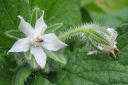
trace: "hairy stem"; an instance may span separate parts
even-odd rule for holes
[[[83,37],[89,38],[93,38],[91,39],[95,40],[98,39],[96,40],[103,44],[109,45],[109,43],[107,39],[102,35],[97,32],[97,29],[92,28],[90,27],[91,28],[87,27],[83,26],[84,27],[81,27],[69,30],[69,31],[63,33],[59,36],[59,40],[60,38],[63,42],[64,41],[76,36],[81,33],[84,33],[86,35]],[[95,38],[96,38],[97,39],[95,39]]]
[[[59,36],[59,39],[63,40],[67,39],[67,37],[71,36],[77,33],[84,32],[86,33],[87,31],[87,29],[81,28],[75,28],[77,29],[72,29],[66,32],[65,32]]]

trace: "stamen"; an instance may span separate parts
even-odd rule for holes
[[[43,42],[45,40],[38,38],[37,38],[36,42]]]

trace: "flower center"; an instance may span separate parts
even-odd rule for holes
[[[31,45],[38,46],[42,46],[42,44],[44,40],[42,34],[43,33],[35,32],[34,31],[31,42],[33,44]]]

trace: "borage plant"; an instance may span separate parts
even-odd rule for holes
[[[85,44],[83,47],[87,46],[88,44],[90,51],[86,54],[89,55],[100,53],[108,53],[112,58],[117,59],[118,59],[118,49],[116,45],[116,38],[118,34],[113,28],[106,27],[95,23],[87,23],[80,26],[74,27],[72,27],[68,30],[61,32],[57,37],[53,31],[47,34],[44,34],[47,27],[47,26],[44,21],[43,16],[44,18],[44,11],[42,11],[42,14],[39,18],[39,9],[35,9],[36,13],[35,16],[32,13],[32,16],[37,17],[36,18],[35,20],[36,22],[34,28],[32,25],[25,21],[23,17],[22,16],[18,16],[18,17],[20,20],[19,29],[24,33],[26,37],[21,39],[18,39],[14,44],[10,50],[7,52],[21,52],[25,55],[22,55],[22,56],[25,60],[31,69],[31,71],[37,72],[37,74],[40,70],[42,74],[43,72],[43,76],[46,78],[45,76],[55,71],[59,71],[62,68],[66,67],[66,63],[69,61],[65,56],[66,53],[70,52],[70,49],[67,48],[70,44],[69,45],[65,44],[72,40],[72,37],[74,40],[77,36],[78,37],[82,40],[79,42],[85,42]],[[24,61],[22,66],[26,65],[26,63]],[[47,60],[46,60],[47,57],[53,61]],[[59,51],[61,48],[66,48],[60,51]],[[54,68],[59,68],[55,70]],[[19,61],[18,59],[15,60]],[[54,52],[57,51],[58,51],[59,52]],[[57,26],[60,27],[62,26]]]

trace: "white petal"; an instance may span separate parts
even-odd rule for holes
[[[117,39],[118,33],[112,28],[108,28],[107,30],[110,34],[111,35],[107,36],[108,41],[109,40],[111,48],[112,47],[113,47],[115,43],[116,37]]]
[[[15,42],[11,49],[10,48],[9,52],[26,52],[29,48],[29,42],[28,38],[22,38],[24,39],[19,39],[19,40]]]
[[[35,30],[39,31],[40,32],[44,32],[46,30],[47,26],[44,21],[43,16],[44,18],[44,10],[43,13],[41,17],[37,20],[35,26]]]
[[[46,61],[46,55],[41,47],[32,47],[30,51],[31,51],[31,54],[33,54],[38,65],[43,69],[45,67]]]
[[[115,31],[116,30],[112,28],[108,28],[107,30],[110,34],[110,37],[109,38],[114,41],[115,41],[118,35],[119,34]]]
[[[25,35],[30,36],[31,36],[31,35],[33,31],[33,27],[27,22],[26,22],[22,16],[18,16],[19,19],[20,17],[21,22],[20,20],[19,28]]]
[[[59,50],[59,49],[64,47],[67,46],[66,44],[59,40],[55,34],[53,33],[48,34],[44,35],[44,38],[43,47],[47,49],[52,51],[56,51]]]

